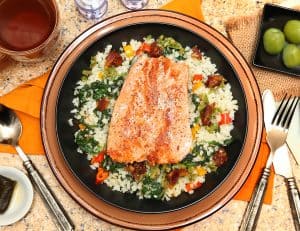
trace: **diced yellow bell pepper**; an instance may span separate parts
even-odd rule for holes
[[[208,171],[204,168],[200,166],[197,167],[197,172],[199,176],[204,176],[207,172]]]
[[[202,82],[200,81],[198,81],[194,83],[192,89],[193,92],[197,91],[202,85]]]
[[[98,74],[98,78],[101,80],[103,80],[104,76],[104,73],[100,71]]]
[[[87,127],[83,124],[80,124],[78,125],[80,130],[83,130]]]
[[[131,45],[127,45],[123,47],[126,57],[130,58],[134,56],[135,55],[135,51],[133,49]]]
[[[200,125],[199,124],[195,124],[192,128],[192,135],[193,141],[195,139],[196,135],[200,128]]]

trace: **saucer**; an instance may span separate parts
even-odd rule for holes
[[[4,213],[0,214],[0,226],[10,225],[16,222],[25,216],[29,210],[31,206],[33,199],[33,188],[31,183],[29,179],[23,172],[16,168],[5,166],[0,166],[0,174],[12,180],[16,181],[16,183],[12,197],[9,205],[7,209]]]

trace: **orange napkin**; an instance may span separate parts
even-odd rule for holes
[[[246,181],[240,190],[235,196],[234,199],[248,201],[250,200],[252,193],[256,185],[256,184],[260,178],[260,176],[267,161],[268,155],[269,157],[270,150],[266,140],[266,135],[265,130],[264,130],[261,144],[257,158],[253,168],[252,169]],[[272,167],[270,175],[270,178],[268,182],[265,196],[264,201],[264,203],[269,204],[273,203],[272,202],[272,194],[274,182],[274,170]]]
[[[40,124],[40,106],[43,94],[43,92],[49,73],[47,73],[37,78],[27,82],[4,96],[0,97],[0,103],[5,105],[10,108],[15,110],[16,113],[19,117],[23,126],[22,133],[20,140],[20,145],[23,149],[25,153],[32,154],[44,154],[44,151],[41,137]],[[0,152],[12,153],[16,153],[15,149],[8,145],[0,145]]]
[[[40,129],[40,108],[43,91],[49,73],[46,74],[28,82],[13,91],[2,97],[0,97],[0,103],[1,103],[15,110],[22,121],[23,127],[23,133],[20,140],[20,144],[26,153],[35,154],[45,154],[41,140]],[[266,162],[269,153],[269,149],[264,138],[263,138],[260,150],[254,166],[242,189],[236,194],[235,199],[249,201],[253,190]],[[203,21],[203,15],[201,9],[201,0],[189,0],[189,2],[181,0],[174,0],[161,8],[164,9],[180,12],[189,15]],[[272,193],[274,172],[272,171],[270,180],[268,185],[264,202],[270,204],[272,200]],[[0,145],[0,152],[16,153],[14,149],[8,146]]]
[[[165,5],[162,7],[160,8],[163,9],[173,11],[185,14],[193,17],[199,20],[204,21],[204,18],[202,13],[201,0],[186,0],[188,1],[180,0],[174,0],[169,3]]]

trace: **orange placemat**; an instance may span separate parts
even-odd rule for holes
[[[41,140],[40,125],[40,108],[43,91],[49,72],[24,84],[11,92],[1,97],[0,98],[0,103],[1,103],[15,110],[22,121],[23,127],[23,133],[20,140],[20,144],[26,153],[35,154],[45,154]],[[256,183],[265,164],[269,151],[268,147],[264,139],[263,139],[259,154],[254,167],[244,185],[234,198],[236,199],[248,201],[250,198]],[[201,9],[201,0],[189,0],[189,2],[180,0],[174,0],[161,8],[164,9],[180,12],[189,15],[203,21],[203,15]],[[265,203],[271,203],[272,199],[273,178],[274,174],[273,171],[268,185],[265,199]],[[9,146],[4,145],[0,145],[0,152],[16,153],[14,149]]]

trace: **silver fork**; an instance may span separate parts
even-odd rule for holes
[[[285,101],[287,94],[286,94],[283,99],[274,116],[272,122],[271,128],[267,132],[267,136],[266,138],[271,151],[265,167],[263,171],[259,182],[255,189],[250,201],[247,207],[241,224],[239,230],[241,231],[245,231],[255,230],[257,224],[258,218],[260,214],[263,200],[265,194],[268,181],[270,173],[270,168],[272,164],[274,154],[277,149],[283,145],[286,141],[287,136],[289,127],[291,123],[292,118],[296,108],[299,101],[299,97],[295,97],[289,96],[288,100]]]

